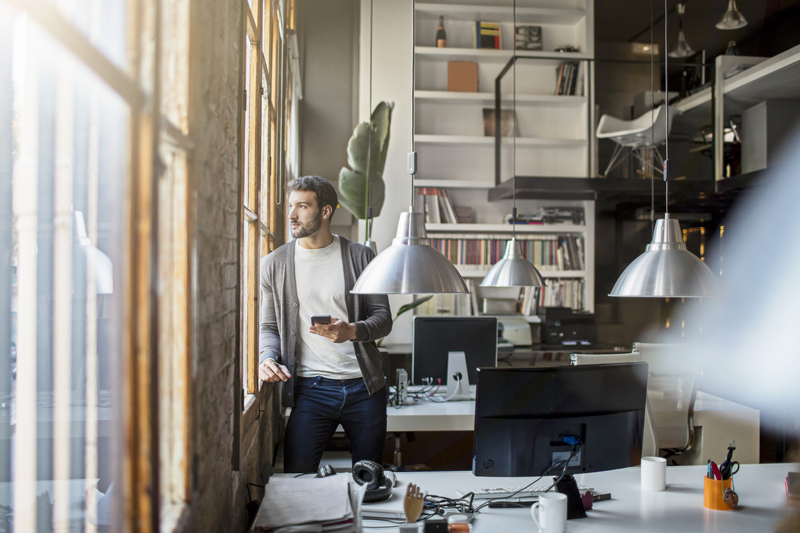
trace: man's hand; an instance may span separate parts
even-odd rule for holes
[[[308,329],[311,333],[323,336],[335,343],[342,343],[350,340],[354,340],[356,336],[356,329],[355,325],[336,318],[331,318],[331,324],[319,324],[313,325]]]
[[[286,366],[278,364],[275,360],[268,358],[263,361],[259,366],[259,378],[265,382],[270,382],[287,381],[291,376]]]

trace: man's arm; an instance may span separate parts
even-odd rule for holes
[[[374,341],[385,337],[391,332],[393,323],[388,299],[387,295],[375,294],[365,295],[365,299],[367,312],[367,319],[355,322],[356,333],[354,340],[358,342],[365,342]]]
[[[266,257],[261,262],[260,275],[261,294],[262,298],[259,343],[259,378],[263,381],[271,382],[280,381],[285,381],[291,376],[287,368],[279,363],[281,359],[281,344],[272,288],[271,281],[267,267]]]

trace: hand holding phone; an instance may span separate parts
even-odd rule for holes
[[[331,324],[331,316],[329,315],[313,315],[315,316],[311,316],[311,323],[313,327],[313,325],[322,324]]]

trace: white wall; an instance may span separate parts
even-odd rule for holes
[[[407,153],[411,151],[411,71],[412,57],[411,26],[412,16],[410,0],[372,0],[374,4],[373,24],[375,35],[373,42],[373,64],[372,95],[373,107],[382,100],[394,102],[390,140],[384,176],[386,184],[386,200],[380,216],[373,223],[373,239],[377,244],[379,252],[386,249],[394,236],[400,212],[407,210],[411,199],[411,188],[410,177],[406,170]],[[361,0],[360,62],[359,107],[360,121],[369,120],[370,0]],[[406,313],[395,325],[392,333],[385,342],[408,342],[411,337],[411,313]],[[410,296],[391,296],[390,301],[393,313],[403,304],[411,300]],[[359,237],[364,237],[363,224],[360,223]]]

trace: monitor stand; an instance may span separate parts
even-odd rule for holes
[[[470,400],[469,380],[466,361],[465,352],[461,351],[448,352],[447,386],[446,399],[450,401],[461,400]]]
[[[567,519],[587,518],[587,517],[576,481],[572,475],[567,475],[557,482],[556,488],[557,492],[567,495]]]

